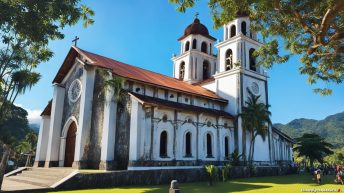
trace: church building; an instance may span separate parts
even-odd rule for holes
[[[262,45],[257,39],[257,33],[251,30],[249,17],[241,16],[223,26],[223,41],[218,41],[210,35],[208,29],[197,18],[184,30],[184,34],[178,39],[180,43],[180,55],[173,55],[173,78],[115,60],[72,46],[53,81],[54,90],[52,99],[41,114],[42,118],[35,161],[35,167],[66,167],[114,170],[137,170],[199,168],[206,164],[220,165],[226,162],[235,150],[246,156],[250,145],[250,136],[242,127],[242,121],[239,115],[248,97],[248,90],[260,97],[260,103],[268,104],[268,78],[266,70],[262,66],[258,66],[252,53]],[[254,164],[268,166],[291,162],[293,139],[269,125],[265,140],[258,136],[255,143]],[[108,86],[108,82],[117,83],[118,87]],[[215,55],[213,51],[214,46],[217,50]]]

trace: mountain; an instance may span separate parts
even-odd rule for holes
[[[34,131],[34,132],[38,134],[39,132],[39,126],[40,128],[39,124],[37,124],[31,123],[33,124],[29,124],[29,128]]]
[[[344,111],[333,115],[331,115],[322,120],[307,119],[303,118],[294,120],[284,125],[279,123],[274,124],[275,127],[288,135],[293,138],[301,137],[305,133],[315,133],[325,138],[327,142],[331,143],[337,148],[344,147]]]

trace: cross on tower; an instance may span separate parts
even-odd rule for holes
[[[200,13],[196,12],[195,17],[198,18],[199,14]]]
[[[77,46],[77,42],[79,39],[78,35],[77,37],[76,35],[75,38],[71,41],[74,42],[74,46],[76,47]]]

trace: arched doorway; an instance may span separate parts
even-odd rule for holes
[[[66,139],[65,154],[64,167],[72,167],[73,161],[74,163],[75,145],[76,137],[77,127],[75,123],[76,122],[72,122],[69,127],[68,130]]]

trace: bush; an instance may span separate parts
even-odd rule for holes
[[[240,162],[240,158],[242,157],[242,154],[239,155],[238,149],[233,150],[235,151],[230,155],[230,164],[233,166],[238,166]]]
[[[221,170],[222,172],[222,178],[223,182],[227,181],[229,177],[230,176],[228,176],[230,171],[232,167],[231,164],[227,164],[223,166]]]
[[[205,170],[205,171],[208,175],[208,180],[209,186],[212,186],[214,181],[218,180],[217,179],[217,168],[213,165],[206,165],[204,166]]]

